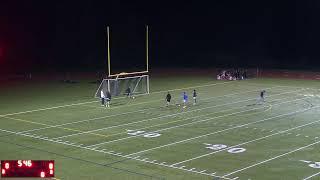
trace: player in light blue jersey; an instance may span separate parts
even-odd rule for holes
[[[187,106],[188,100],[188,96],[185,91],[184,93],[183,91],[183,104],[184,104],[183,108],[186,108]]]

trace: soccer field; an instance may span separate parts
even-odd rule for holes
[[[320,85],[318,81],[308,80],[268,79],[255,79],[239,81],[216,81],[209,77],[199,76],[150,77],[151,94],[130,99],[124,98],[113,98],[110,108],[101,107],[99,100],[93,98],[98,85],[89,83],[90,79],[83,79],[74,84],[49,81],[45,83],[12,82],[10,87],[0,89],[0,159],[36,159],[55,160],[55,179],[68,180],[80,179],[89,180],[132,180],[144,180],[159,179],[163,180],[228,179],[254,180],[297,179],[320,179]],[[184,90],[189,94],[189,104],[187,108],[176,105],[182,103],[181,95]],[[169,89],[174,101],[169,107],[165,107],[165,95]],[[266,90],[266,102],[257,104],[260,90]],[[193,106],[191,95],[194,88],[198,93],[198,103]]]

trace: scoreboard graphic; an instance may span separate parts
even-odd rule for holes
[[[46,178],[50,178],[54,177],[55,169],[54,171],[55,167],[54,160],[1,160],[1,176],[2,178],[11,177],[25,177]]]

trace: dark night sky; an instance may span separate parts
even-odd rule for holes
[[[136,1],[97,1],[87,0],[69,1],[1,0],[0,5],[0,66],[11,70],[26,69],[32,71],[41,69],[45,70],[74,69],[95,69],[105,66],[106,59],[105,32],[105,25],[111,25],[112,55],[114,66],[131,67],[144,61],[144,24],[149,24],[151,29],[150,38],[150,59],[152,67],[209,66],[255,66],[285,68],[314,68],[320,65],[320,1],[316,0],[283,0],[279,1],[263,0],[241,1],[237,0],[211,1]]]

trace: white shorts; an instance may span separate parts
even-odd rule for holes
[[[188,101],[184,99],[183,102],[184,103],[186,103]]]

